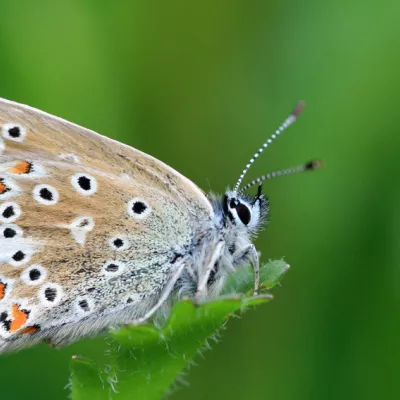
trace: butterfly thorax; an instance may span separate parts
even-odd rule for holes
[[[228,190],[224,196],[209,195],[214,212],[213,219],[205,231],[206,224],[202,223],[194,235],[192,244],[185,255],[187,260],[187,267],[177,285],[179,297],[185,296],[194,297],[200,280],[213,257],[218,244],[222,244],[220,252],[217,257],[209,276],[207,283],[207,297],[216,296],[220,293],[228,275],[235,271],[238,267],[249,264],[249,259],[252,253],[248,250],[253,247],[252,243],[257,233],[262,227],[265,221],[268,209],[268,200],[259,193],[254,199],[247,196],[238,196]]]

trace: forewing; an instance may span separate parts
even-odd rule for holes
[[[0,349],[16,337],[87,319],[94,315],[106,315],[131,304],[140,303],[146,296],[159,292],[169,277],[175,255],[191,244],[196,227],[211,219],[212,212],[211,205],[203,194],[192,182],[161,162],[137,150],[40,111],[4,100],[0,100],[0,123],[1,127],[0,152],[0,266]]]

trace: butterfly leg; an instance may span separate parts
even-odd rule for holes
[[[250,261],[252,267],[254,271],[254,295],[258,294],[260,283],[260,278],[259,257],[258,252],[253,244],[251,244],[239,250],[233,255],[233,264],[240,263],[246,261]]]
[[[166,286],[159,299],[155,305],[142,317],[134,320],[131,324],[134,325],[138,325],[143,323],[151,317],[164,303],[168,298],[173,290],[176,283],[180,277],[185,267],[185,263],[183,261],[173,274]]]
[[[224,246],[225,242],[220,241],[217,245],[212,255],[211,259],[209,263],[203,272],[203,274],[199,279],[196,293],[195,298],[195,303],[199,303],[202,298],[203,298],[211,272],[214,268],[216,262],[217,262],[221,255],[223,246]]]

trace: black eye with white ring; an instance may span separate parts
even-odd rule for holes
[[[240,202],[236,208],[237,214],[241,221],[244,225],[248,225],[251,219],[251,214],[250,210],[247,205],[241,203]]]
[[[237,215],[242,223],[245,225],[248,225],[251,219],[251,212],[249,207],[245,204],[235,199],[231,199],[229,207],[236,210]]]

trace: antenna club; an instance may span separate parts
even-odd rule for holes
[[[256,185],[261,185],[264,181],[273,179],[278,177],[285,176],[308,171],[314,170],[319,168],[322,166],[322,162],[318,160],[313,160],[299,166],[277,171],[270,173],[264,175],[255,179],[246,185],[239,191],[234,193],[242,194],[243,192]]]
[[[323,162],[319,160],[313,160],[305,164],[305,170],[313,170],[321,168],[323,166]]]
[[[298,117],[303,110],[305,106],[305,102],[303,101],[299,101],[296,105],[292,112],[292,115],[296,118]]]

